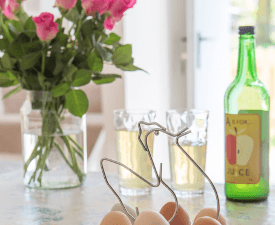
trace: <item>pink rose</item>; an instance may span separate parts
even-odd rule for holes
[[[0,0],[0,9],[3,10],[5,9],[6,0]]]
[[[69,9],[73,8],[76,4],[77,0],[56,0],[55,5],[55,6],[65,9]]]
[[[17,2],[16,0],[9,0],[8,4],[5,8],[3,14],[9,19],[14,20],[18,20],[18,19],[15,14],[19,11],[20,7],[20,6]]]
[[[82,0],[82,6],[85,11],[87,15],[89,15],[95,12],[99,12],[100,15],[102,15],[109,7],[111,0]]]
[[[116,22],[117,22],[121,20],[123,16],[125,11],[130,8],[131,8],[136,4],[136,0],[111,0],[111,1],[109,5],[109,9],[110,16],[106,19],[104,23],[104,27],[109,30],[112,30]]]
[[[36,32],[40,40],[41,39],[43,41],[47,41],[52,39],[55,38],[55,37],[58,32],[58,24],[54,22],[54,16],[50,13],[41,13],[39,17],[34,17],[33,20],[35,22],[36,26]]]
[[[112,0],[112,1],[109,6],[109,10],[112,16],[115,17],[122,17],[124,12],[128,9],[133,7],[136,3],[136,0]]]

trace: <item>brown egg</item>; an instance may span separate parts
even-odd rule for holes
[[[179,205],[178,210],[178,211],[175,218],[174,219],[170,224],[171,225],[189,225],[190,223],[190,218],[187,212],[183,207]],[[167,221],[169,221],[172,217],[174,213],[176,207],[176,203],[174,202],[168,202],[161,208],[160,213],[161,214],[164,216]]]
[[[113,211],[109,213],[103,218],[103,219],[100,224],[101,225],[132,225],[131,221],[129,219],[126,215],[121,212],[117,211]]]
[[[203,216],[205,217],[198,218],[198,219],[194,221],[193,225],[221,225],[221,223],[215,219],[212,218],[207,216]]]
[[[169,225],[168,221],[159,213],[155,211],[143,211],[136,219],[134,225]]]
[[[199,218],[205,216],[206,216],[216,219],[217,217],[217,210],[214,208],[205,208],[201,210],[196,216],[194,220],[195,221]],[[222,225],[226,225],[227,223],[225,218],[220,214],[219,216],[219,220],[218,220]]]

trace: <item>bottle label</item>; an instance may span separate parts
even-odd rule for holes
[[[225,182],[229,183],[242,184],[254,184],[258,183],[260,179],[261,169],[261,117],[257,114],[225,114]]]

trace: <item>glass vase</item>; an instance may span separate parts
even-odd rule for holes
[[[27,91],[27,98],[20,110],[21,118],[22,145],[24,164],[24,184],[30,188],[43,189],[57,189],[77,187],[83,183],[87,172],[86,123],[86,115],[83,115],[82,118],[72,115],[65,106],[65,96],[55,97],[48,91]]]

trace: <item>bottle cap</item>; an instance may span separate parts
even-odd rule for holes
[[[254,27],[255,26],[240,26],[239,29],[239,33],[240,35],[250,33],[251,34],[255,34]]]

